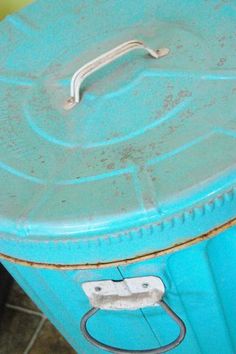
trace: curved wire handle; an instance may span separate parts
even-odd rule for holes
[[[93,315],[99,311],[99,308],[92,308],[82,317],[80,327],[82,333],[87,340],[94,345],[101,349],[106,350],[113,353],[120,354],[160,354],[168,351],[174,348],[180,344],[183,340],[186,334],[186,328],[184,323],[172,309],[161,299],[158,303],[166,312],[178,325],[180,329],[180,332],[178,336],[175,340],[168,344],[155,349],[141,350],[127,350],[111,346],[103,343],[92,337],[88,331],[87,326],[87,322]]]
[[[113,61],[127,53],[135,49],[144,49],[154,58],[159,58],[168,54],[170,49],[164,48],[158,50],[154,50],[150,48],[145,46],[144,42],[137,40],[131,40],[120,45],[105,53],[93,60],[89,62],[76,71],[71,79],[70,92],[71,97],[67,101],[65,107],[66,109],[70,109],[80,102],[80,89],[81,85],[85,78],[94,72]]]

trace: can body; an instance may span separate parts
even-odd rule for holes
[[[119,280],[123,278],[153,275],[160,277],[163,281],[166,289],[165,300],[184,321],[187,328],[187,334],[185,340],[172,352],[179,353],[222,353],[227,354],[236,352],[236,309],[233,296],[236,292],[236,278],[234,273],[236,268],[236,247],[235,228],[231,228],[218,236],[179,251],[156,258],[118,267],[84,270],[65,270],[39,269],[3,261],[4,265],[19,283],[22,287],[66,338],[78,353],[92,354],[104,352],[90,344],[85,340],[80,332],[80,321],[82,316],[90,307],[89,302],[81,287],[83,282],[108,279]],[[161,346],[174,339],[178,333],[178,327],[158,308],[147,308],[142,310],[132,311],[100,311],[89,323],[90,332],[98,339],[113,346],[129,349],[144,349]]]

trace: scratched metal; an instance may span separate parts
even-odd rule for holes
[[[173,10],[173,1],[149,0],[90,1],[86,2],[73,0],[52,2],[48,0],[40,0],[19,13],[8,17],[0,25],[0,181],[0,252],[8,256],[41,263],[62,264],[93,264],[124,260],[170,248],[174,245],[193,240],[236,217],[236,69],[235,65],[236,43],[236,1],[177,1]],[[170,47],[170,55],[155,61],[142,51],[130,53],[90,76],[83,84],[81,103],[69,111],[65,111],[64,104],[69,95],[71,78],[74,72],[91,60],[122,43],[134,39],[140,40],[152,48]]]

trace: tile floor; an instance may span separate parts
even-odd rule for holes
[[[75,352],[54,327],[28,297],[18,285],[15,282],[12,287],[2,316],[0,319],[0,354],[76,354]]]

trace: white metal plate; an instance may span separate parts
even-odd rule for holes
[[[88,282],[81,285],[88,298],[92,306],[101,309],[120,310],[125,309],[129,310],[153,306],[156,306],[163,296],[165,291],[164,285],[162,281],[159,277],[151,276],[144,277],[128,278],[121,281],[106,280],[102,281]]]

